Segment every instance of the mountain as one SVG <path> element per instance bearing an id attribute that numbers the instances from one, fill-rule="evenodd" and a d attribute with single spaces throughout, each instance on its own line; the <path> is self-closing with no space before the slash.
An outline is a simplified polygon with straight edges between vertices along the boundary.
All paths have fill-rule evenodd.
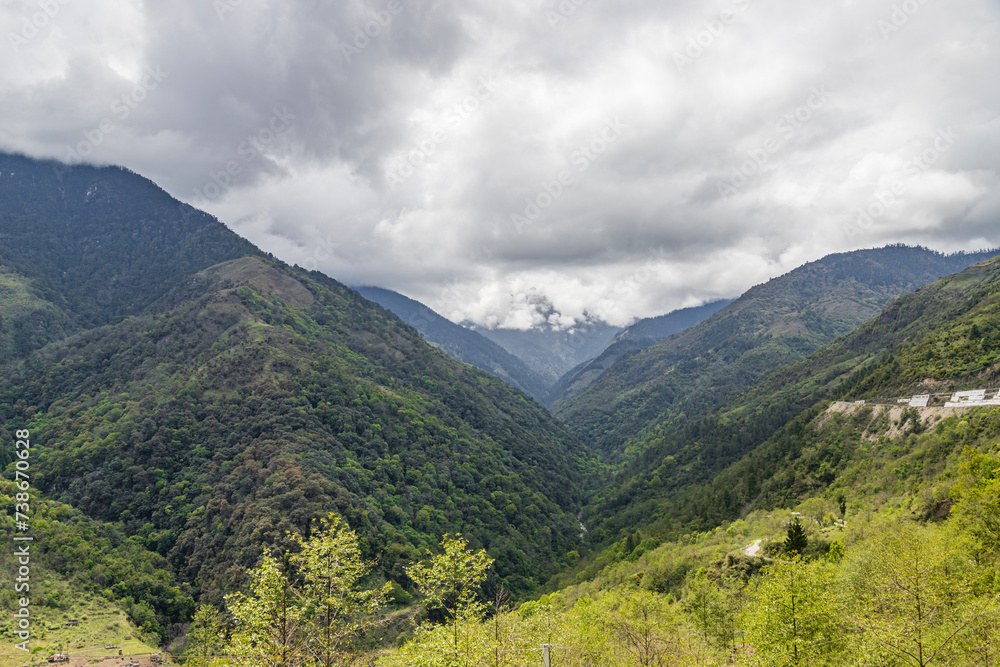
<path id="1" fill-rule="evenodd" d="M 534 402 L 493 376 L 453 360 L 428 345 L 413 328 L 335 280 L 273 260 L 211 218 L 174 201 L 147 180 L 119 168 L 72 167 L 4 155 L 1 230 L 5 238 L 0 309 L 13 336 L 4 340 L 9 355 L 0 380 L 0 425 L 9 432 L 29 427 L 35 440 L 32 486 L 43 498 L 72 506 L 91 520 L 118 527 L 138 548 L 153 551 L 203 600 L 218 602 L 223 592 L 233 591 L 265 547 L 288 547 L 288 531 L 306 531 L 312 518 L 335 511 L 359 532 L 367 557 L 379 560 L 379 575 L 405 581 L 401 564 L 420 557 L 446 533 L 462 532 L 497 559 L 497 575 L 514 593 L 524 595 L 556 572 L 580 542 L 577 520 L 589 461 L 578 441 Z M 0 468 L 12 467 L 12 450 L 0 450 Z M 182 612 L 161 621 L 185 622 Z"/>
<path id="2" fill-rule="evenodd" d="M 732 300 L 717 300 L 698 307 L 684 308 L 656 317 L 641 319 L 618 333 L 613 339 L 611 345 L 595 358 L 584 362 L 565 374 L 550 392 L 550 407 L 557 408 L 580 393 L 620 358 L 629 355 L 650 346 L 671 335 L 696 325 L 729 304 Z"/>
<path id="3" fill-rule="evenodd" d="M 731 303 L 732 299 L 719 299 L 700 306 L 680 309 L 672 311 L 664 315 L 641 319 L 624 329 L 613 338 L 613 343 L 621 342 L 627 340 L 641 340 L 645 339 L 657 341 L 696 325 L 703 321 L 716 312 Z"/>
<path id="4" fill-rule="evenodd" d="M 117 167 L 71 169 L 55 161 L 38 161 L 19 155 L 0 153 L 0 280 L 0 290 L 4 306 L 0 321 L 0 362 L 17 357 L 70 333 L 109 323 L 138 313 L 190 275 L 216 263 L 248 255 L 265 255 L 214 218 L 173 199 L 147 179 Z"/>
<path id="5" fill-rule="evenodd" d="M 566 330 L 561 330 L 548 325 L 528 330 L 490 328 L 474 325 L 469 327 L 496 343 L 526 364 L 551 387 L 566 373 L 581 363 L 596 357 L 606 348 L 621 329 L 602 322 L 584 322 Z"/>
<path id="6" fill-rule="evenodd" d="M 912 409 L 898 404 L 897 397 L 997 386 L 1000 378 L 1000 260 L 994 257 L 900 297 L 872 320 L 806 358 L 780 369 L 755 387 L 731 396 L 725 403 L 671 431 L 666 430 L 629 463 L 595 501 L 586 518 L 596 539 L 607 539 L 644 525 L 657 534 L 676 535 L 713 526 L 751 509 L 784 506 L 824 492 L 847 488 L 854 495 L 867 488 L 873 497 L 886 488 L 925 494 L 920 503 L 933 513 L 945 497 L 934 491 L 932 480 L 943 471 L 946 460 L 958 460 L 964 447 L 979 442 L 984 431 L 961 426 L 963 413 L 940 408 Z M 855 405 L 855 401 L 878 399 L 889 406 Z M 831 410 L 831 401 L 845 401 L 850 409 Z"/>
<path id="7" fill-rule="evenodd" d="M 489 339 L 474 331 L 451 322 L 419 302 L 392 291 L 376 287 L 355 287 L 354 289 L 367 299 L 379 304 L 419 331 L 428 343 L 456 359 L 486 371 L 502 379 L 510 385 L 525 392 L 541 403 L 548 396 L 548 388 L 544 380 L 523 362 Z"/>
<path id="8" fill-rule="evenodd" d="M 754 288 L 701 323 L 620 360 L 581 393 L 558 409 L 555 415 L 585 442 L 592 443 L 600 454 L 613 461 L 634 456 L 738 392 L 759 383 L 781 366 L 801 359 L 878 314 L 892 299 L 997 253 L 943 255 L 923 248 L 890 245 L 884 248 L 831 255 Z"/>

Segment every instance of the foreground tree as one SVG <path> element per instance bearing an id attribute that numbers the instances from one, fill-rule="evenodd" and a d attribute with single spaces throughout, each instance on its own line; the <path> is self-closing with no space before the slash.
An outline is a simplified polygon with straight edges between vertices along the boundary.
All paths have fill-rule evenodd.
<path id="1" fill-rule="evenodd" d="M 951 520 L 978 543 L 979 552 L 994 559 L 1000 555 L 1000 458 L 966 448 L 960 470 L 963 479 L 952 490 L 953 497 L 958 501 L 951 513 Z"/>
<path id="2" fill-rule="evenodd" d="M 755 589 L 751 589 L 744 611 L 744 630 L 747 643 L 753 648 L 750 664 L 760 667 L 780 667 L 804 665 L 815 666 L 836 664 L 842 651 L 843 629 L 838 619 L 835 601 L 832 566 L 822 561 L 807 562 L 797 555 L 790 561 L 778 561 L 764 570 L 764 575 Z"/>
<path id="3" fill-rule="evenodd" d="M 185 652 L 186 661 L 184 664 L 190 667 L 211 667 L 219 663 L 215 660 L 225 652 L 225 638 L 222 626 L 222 619 L 218 610 L 210 605 L 200 605 L 196 611 L 188 635 L 188 646 Z"/>
<path id="4" fill-rule="evenodd" d="M 678 664 L 683 650 L 680 633 L 681 624 L 679 615 L 669 599 L 660 594 L 635 588 L 607 596 L 606 604 L 609 608 L 604 621 L 620 645 L 631 657 L 635 664 L 645 667 L 673 664 Z"/>
<path id="5" fill-rule="evenodd" d="M 392 585 L 388 582 L 379 588 L 363 590 L 358 587 L 359 581 L 371 571 L 371 564 L 362 559 L 357 534 L 332 513 L 319 521 L 309 539 L 294 536 L 302 551 L 291 556 L 291 562 L 296 565 L 304 583 L 301 592 L 310 609 L 308 621 L 309 639 L 308 644 L 319 665 L 330 667 L 342 663 L 354 640 L 377 622 L 372 616 L 384 603 Z"/>
<path id="6" fill-rule="evenodd" d="M 290 582 L 278 561 L 265 550 L 260 564 L 249 572 L 251 583 L 249 595 L 239 593 L 226 597 L 226 603 L 235 624 L 235 629 L 227 647 L 227 652 L 232 658 L 233 664 L 245 667 L 291 667 L 308 664 L 306 660 L 307 653 L 306 640 L 300 627 L 305 611 L 300 595 Z"/>
<path id="7" fill-rule="evenodd" d="M 391 584 L 366 590 L 358 585 L 370 571 L 371 564 L 362 559 L 356 533 L 343 524 L 340 518 L 332 514 L 317 522 L 309 538 L 294 536 L 301 550 L 287 558 L 292 569 L 287 570 L 266 550 L 258 566 L 249 572 L 251 583 L 249 594 L 239 593 L 225 598 L 236 628 L 225 648 L 235 665 L 250 667 L 294 667 L 301 665 L 329 667 L 354 663 L 357 656 L 350 653 L 354 641 L 379 621 L 372 615 L 383 605 Z"/>
<path id="8" fill-rule="evenodd" d="M 454 536 L 444 535 L 441 544 L 443 553 L 431 557 L 429 561 L 417 563 L 405 569 L 406 573 L 417 586 L 425 598 L 424 603 L 429 609 L 441 609 L 449 620 L 452 631 L 451 653 L 454 665 L 460 664 L 460 626 L 480 619 L 485 608 L 477 599 L 477 593 L 494 561 L 484 550 L 469 551 L 467 540 L 459 534 Z"/>
<path id="9" fill-rule="evenodd" d="M 705 568 L 700 568 L 689 575 L 687 583 L 687 594 L 683 601 L 683 607 L 694 626 L 701 635 L 705 645 L 715 643 L 727 652 L 735 650 L 739 633 L 739 619 L 743 590 L 742 583 L 734 578 L 724 578 L 717 583 L 711 580 Z"/>

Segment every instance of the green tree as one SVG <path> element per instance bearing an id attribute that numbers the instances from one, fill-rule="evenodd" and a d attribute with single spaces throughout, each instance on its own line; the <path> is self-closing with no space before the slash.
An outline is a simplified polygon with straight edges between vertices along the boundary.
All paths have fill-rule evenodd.
<path id="1" fill-rule="evenodd" d="M 301 592 L 312 611 L 309 618 L 310 644 L 322 667 L 331 667 L 339 662 L 338 656 L 350 647 L 352 640 L 365 630 L 378 623 L 371 615 L 384 605 L 392 584 L 388 583 L 376 589 L 360 590 L 358 586 L 360 580 L 371 571 L 371 564 L 362 559 L 357 536 L 338 516 L 331 514 L 320 520 L 308 540 L 294 535 L 301 551 L 291 556 L 291 562 L 296 565 L 304 583 Z"/>
<path id="2" fill-rule="evenodd" d="M 454 664 L 458 664 L 460 652 L 459 625 L 463 622 L 480 618 L 484 608 L 476 599 L 478 591 L 494 561 L 484 550 L 469 550 L 467 541 L 460 533 L 453 537 L 445 534 L 440 544 L 444 553 L 431 556 L 429 561 L 416 563 L 405 569 L 407 574 L 425 597 L 424 603 L 430 609 L 442 609 L 453 627 L 452 648 Z"/>
<path id="3" fill-rule="evenodd" d="M 628 558 L 636 548 L 642 542 L 641 534 L 639 531 L 635 531 L 627 536 L 624 542 L 623 553 L 623 557 Z"/>
<path id="4" fill-rule="evenodd" d="M 735 645 L 738 625 L 739 599 L 742 593 L 740 583 L 732 578 L 725 579 L 717 583 L 711 580 L 706 569 L 702 567 L 689 576 L 687 584 L 687 595 L 683 602 L 683 607 L 706 644 L 714 641 L 727 650 Z"/>
<path id="5" fill-rule="evenodd" d="M 668 597 L 642 589 L 624 590 L 618 589 L 604 602 L 612 607 L 605 620 L 621 647 L 631 655 L 636 664 L 646 667 L 668 664 L 667 659 L 681 652 L 680 620 Z"/>
<path id="6" fill-rule="evenodd" d="M 215 664 L 217 656 L 221 656 L 225 650 L 225 639 L 221 616 L 218 610 L 210 605 L 200 605 L 197 609 L 188 633 L 189 644 L 185 652 L 187 659 L 185 663 L 191 667 L 211 667 Z"/>
<path id="7" fill-rule="evenodd" d="M 835 665 L 842 648 L 842 631 L 834 604 L 833 570 L 829 564 L 821 561 L 807 562 L 796 554 L 791 561 L 778 561 L 766 568 L 758 585 L 752 589 L 744 609 L 743 619 L 746 641 L 754 649 L 751 662 L 756 667 L 786 667 L 790 665 Z"/>
<path id="8" fill-rule="evenodd" d="M 981 551 L 992 556 L 1000 555 L 1000 459 L 994 456 L 981 454 L 974 450 L 966 448 L 960 470 L 963 480 L 952 489 L 952 496 L 958 501 L 951 513 L 952 520 L 966 533 L 976 540 Z"/>
<path id="9" fill-rule="evenodd" d="M 808 545 L 808 539 L 804 529 L 797 517 L 795 520 L 788 525 L 786 538 L 784 542 L 784 549 L 785 553 L 790 555 L 799 554 L 803 554 Z"/>
<path id="10" fill-rule="evenodd" d="M 871 540 L 850 550 L 846 564 L 849 575 L 845 589 L 850 594 L 845 614 L 856 630 L 852 637 L 855 656 L 867 658 L 871 665 L 897 664 L 923 667 L 942 664 L 975 664 L 968 661 L 999 640 L 992 628 L 997 607 L 993 594 L 979 590 L 984 573 L 969 557 L 969 550 L 959 537 L 937 528 L 900 524 L 880 525 Z"/>
<path id="11" fill-rule="evenodd" d="M 701 635 L 706 645 L 714 643 L 727 651 L 735 649 L 739 632 L 739 615 L 742 604 L 743 586 L 741 581 L 734 577 L 724 577 L 716 582 L 709 578 L 707 570 L 703 566 L 689 575 L 687 583 L 687 594 L 683 601 L 683 607 L 695 628 Z"/>
<path id="12" fill-rule="evenodd" d="M 237 593 L 226 597 L 226 603 L 235 623 L 235 629 L 226 650 L 237 665 L 248 667 L 293 667 L 306 664 L 306 640 L 300 628 L 305 612 L 301 597 L 289 581 L 279 562 L 265 550 L 259 565 L 248 573 L 251 579 L 250 594 Z"/>

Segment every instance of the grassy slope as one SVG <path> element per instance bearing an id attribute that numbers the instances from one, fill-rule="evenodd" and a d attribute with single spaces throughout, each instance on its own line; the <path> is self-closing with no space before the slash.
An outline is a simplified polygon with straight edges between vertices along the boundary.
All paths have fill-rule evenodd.
<path id="1" fill-rule="evenodd" d="M 57 653 L 68 653 L 73 665 L 79 664 L 83 661 L 91 662 L 105 658 L 118 659 L 118 651 L 122 650 L 122 657 L 138 657 L 161 653 L 154 638 L 145 639 L 120 607 L 92 594 L 72 589 L 72 602 L 63 607 L 45 607 L 35 616 L 32 639 L 29 645 L 31 653 L 27 655 L 11 646 L 17 641 L 12 635 L 9 622 L 5 622 L 0 631 L 3 643 L 0 647 L 0 665 L 47 664 L 47 656 Z M 65 625 L 71 618 L 80 621 L 78 626 Z M 108 644 L 116 647 L 108 650 Z"/>
<path id="2" fill-rule="evenodd" d="M 41 498 L 31 491 L 30 532 L 15 531 L 14 517 L 6 514 L 0 521 L 0 534 L 7 545 L 21 544 L 10 539 L 16 534 L 32 536 L 29 546 L 30 572 L 27 591 L 14 591 L 12 586 L 4 586 L 0 593 L 0 604 L 9 611 L 17 608 L 16 599 L 23 595 L 29 597 L 32 622 L 31 648 L 45 647 L 42 651 L 54 652 L 55 647 L 91 649 L 111 642 L 112 631 L 135 637 L 132 644 L 135 649 L 151 647 L 175 635 L 179 624 L 189 620 L 195 606 L 190 587 L 179 582 L 169 570 L 169 564 L 163 557 L 148 550 L 135 537 L 129 537 L 121 524 L 96 521 L 65 504 Z M 103 633 L 99 642 L 95 640 L 97 628 L 89 617 L 114 615 L 117 626 Z M 5 649 L 14 643 L 14 619 L 8 614 L 0 623 L 0 633 Z M 0 483 L 0 503 L 12 508 L 18 490 L 12 482 L 4 481 Z M 19 566 L 12 547 L 0 553 L 0 571 L 14 573 Z M 64 621 L 75 618 L 81 620 L 79 628 L 67 628 Z"/>

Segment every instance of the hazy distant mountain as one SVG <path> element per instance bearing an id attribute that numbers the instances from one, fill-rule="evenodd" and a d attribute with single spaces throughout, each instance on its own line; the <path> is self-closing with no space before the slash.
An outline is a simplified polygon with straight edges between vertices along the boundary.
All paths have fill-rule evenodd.
<path id="1" fill-rule="evenodd" d="M 614 364 L 619 358 L 627 356 L 652 345 L 669 336 L 696 325 L 733 301 L 731 300 L 717 300 L 701 306 L 681 309 L 656 317 L 641 319 L 623 330 L 615 336 L 610 346 L 595 358 L 584 362 L 565 374 L 551 390 L 548 404 L 553 407 L 558 407 L 581 392 Z"/>
<path id="2" fill-rule="evenodd" d="M 545 381 L 522 361 L 497 344 L 477 332 L 454 323 L 441 316 L 423 304 L 396 292 L 376 287 L 354 287 L 364 297 L 382 306 L 419 331 L 428 342 L 454 358 L 495 375 L 514 387 L 520 389 L 540 402 L 547 398 L 549 387 Z"/>
<path id="3" fill-rule="evenodd" d="M 555 330 L 550 327 L 529 330 L 493 329 L 477 326 L 471 328 L 493 341 L 524 362 L 551 387 L 567 372 L 579 364 L 598 356 L 622 329 L 603 323 L 585 323 L 567 331 Z"/>
<path id="4" fill-rule="evenodd" d="M 698 324 L 733 301 L 733 299 L 721 299 L 699 306 L 680 309 L 672 311 L 664 315 L 641 319 L 624 329 L 616 336 L 613 341 L 650 339 L 654 341 L 658 341 Z"/>

